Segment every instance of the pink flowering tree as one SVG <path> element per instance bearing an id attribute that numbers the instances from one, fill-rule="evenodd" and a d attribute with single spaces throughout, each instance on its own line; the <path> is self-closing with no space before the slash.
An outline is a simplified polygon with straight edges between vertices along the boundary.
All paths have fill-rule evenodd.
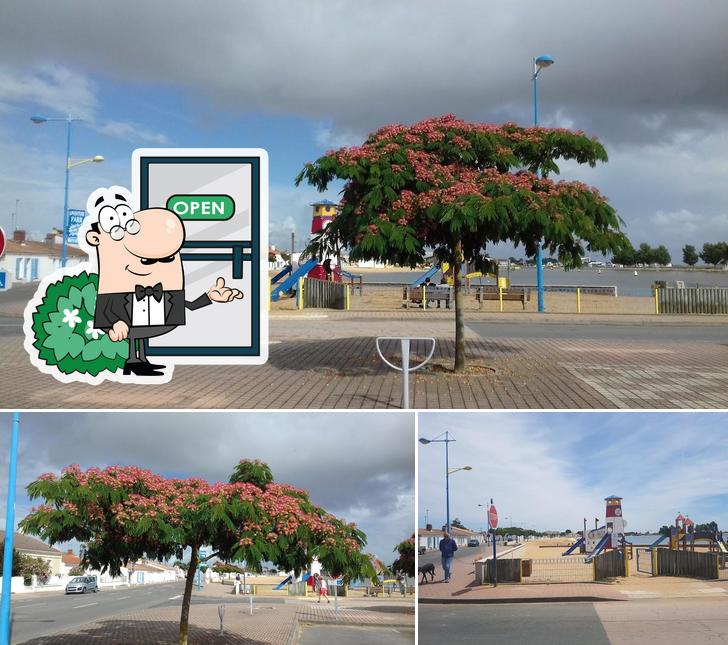
<path id="1" fill-rule="evenodd" d="M 345 581 L 372 575 L 369 557 L 362 553 L 367 537 L 355 526 L 333 516 L 311 502 L 306 491 L 275 482 L 268 466 L 258 461 L 241 461 L 227 483 L 210 483 L 198 478 L 170 479 L 140 468 L 116 466 L 83 471 L 76 465 L 64 469 L 61 475 L 44 474 L 26 488 L 31 498 L 44 501 L 19 523 L 21 530 L 54 543 L 76 539 L 86 545 L 81 562 L 83 566 L 120 575 L 121 567 L 142 557 L 161 560 L 181 558 L 186 551 L 190 553 L 180 621 L 179 644 L 187 644 L 190 601 L 196 571 L 201 564 L 200 547 L 210 546 L 213 552 L 205 559 L 217 558 L 226 562 L 245 561 L 248 570 L 259 571 L 263 563 L 268 562 L 299 575 L 316 557 L 330 574 L 344 577 Z"/>
<path id="2" fill-rule="evenodd" d="M 586 250 L 604 252 L 619 250 L 627 241 L 620 229 L 621 220 L 604 197 L 595 189 L 575 181 L 553 181 L 548 176 L 559 172 L 557 158 L 593 165 L 608 158 L 605 149 L 596 139 L 564 129 L 523 128 L 511 123 L 498 125 L 464 122 L 449 114 L 407 126 L 390 124 L 371 134 L 361 146 L 330 151 L 312 163 L 307 163 L 296 179 L 296 185 L 305 180 L 323 192 L 334 179 L 344 180 L 341 213 L 308 247 L 316 255 L 348 247 L 351 260 L 372 259 L 413 267 L 423 262 L 428 252 L 455 267 L 454 282 L 456 330 L 455 372 L 465 370 L 462 270 L 463 261 L 484 271 L 491 266 L 486 247 L 503 241 L 523 245 L 527 254 L 533 257 L 539 240 L 568 267 L 578 266 Z"/>

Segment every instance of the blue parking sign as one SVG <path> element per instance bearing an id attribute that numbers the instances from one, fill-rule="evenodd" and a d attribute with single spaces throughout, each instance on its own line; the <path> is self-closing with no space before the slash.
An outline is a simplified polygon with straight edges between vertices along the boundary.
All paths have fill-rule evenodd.
<path id="1" fill-rule="evenodd" d="M 7 289 L 7 272 L 4 271 L 0 271 L 0 290 L 4 290 Z"/>
<path id="2" fill-rule="evenodd" d="M 75 246 L 78 246 L 78 230 L 86 215 L 85 210 L 75 209 L 68 209 L 68 243 Z"/>

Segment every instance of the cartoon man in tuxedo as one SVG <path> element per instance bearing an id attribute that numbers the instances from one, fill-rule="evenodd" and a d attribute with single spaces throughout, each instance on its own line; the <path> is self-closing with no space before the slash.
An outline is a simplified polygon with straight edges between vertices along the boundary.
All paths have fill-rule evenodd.
<path id="1" fill-rule="evenodd" d="M 129 357 L 124 366 L 124 375 L 161 376 L 164 366 L 152 364 L 147 360 L 144 343 L 146 339 L 166 334 L 177 326 L 185 324 L 186 309 L 195 310 L 216 303 L 224 303 L 243 298 L 242 291 L 225 286 L 224 278 L 219 277 L 213 287 L 192 301 L 185 300 L 184 276 L 180 251 L 185 239 L 184 225 L 175 212 L 162 208 L 150 208 L 134 213 L 131 207 L 131 195 L 125 188 L 115 186 L 94 191 L 86 204 L 92 223 L 85 237 L 87 243 L 97 250 L 99 280 L 94 323 L 95 328 L 107 331 L 112 341 L 129 340 Z"/>

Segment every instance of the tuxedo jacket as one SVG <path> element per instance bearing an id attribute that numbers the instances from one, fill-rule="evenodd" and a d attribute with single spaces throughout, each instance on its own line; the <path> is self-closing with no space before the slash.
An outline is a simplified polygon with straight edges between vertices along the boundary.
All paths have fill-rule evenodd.
<path id="1" fill-rule="evenodd" d="M 97 296 L 94 323 L 96 329 L 109 329 L 118 321 L 123 321 L 132 328 L 132 314 L 134 293 L 111 293 L 107 294 L 99 293 Z M 176 326 L 185 324 L 185 309 L 196 310 L 212 303 L 206 292 L 193 301 L 186 301 L 184 290 L 174 290 L 172 291 L 164 291 L 163 298 L 165 302 L 165 318 L 164 325 Z"/>

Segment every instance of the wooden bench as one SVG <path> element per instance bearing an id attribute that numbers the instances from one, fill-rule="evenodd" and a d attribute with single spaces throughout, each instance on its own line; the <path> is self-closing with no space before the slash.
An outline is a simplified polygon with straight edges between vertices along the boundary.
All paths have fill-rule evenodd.
<path id="1" fill-rule="evenodd" d="M 423 293 L 427 304 L 437 302 L 437 308 L 441 308 L 441 303 L 444 302 L 446 308 L 450 309 L 450 304 L 453 299 L 452 294 L 452 288 L 447 285 L 432 285 L 428 286 L 420 286 L 416 287 L 406 286 L 403 289 L 403 307 L 408 308 L 413 304 L 424 307 L 423 302 Z"/>
<path id="2" fill-rule="evenodd" d="M 495 285 L 483 285 L 475 287 L 477 290 L 475 296 L 479 309 L 483 309 L 483 302 L 488 300 L 500 301 L 501 296 L 498 289 Z M 502 289 L 502 297 L 503 301 L 521 301 L 524 311 L 526 306 L 526 302 L 530 300 L 530 289 L 522 287 L 512 287 L 507 289 Z"/>

